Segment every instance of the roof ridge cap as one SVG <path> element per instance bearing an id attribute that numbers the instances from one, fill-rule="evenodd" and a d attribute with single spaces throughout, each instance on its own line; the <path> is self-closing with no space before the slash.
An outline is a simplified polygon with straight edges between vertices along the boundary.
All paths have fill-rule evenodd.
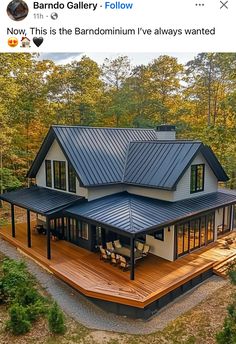
<path id="1" fill-rule="evenodd" d="M 133 131 L 131 130 L 144 131 L 155 131 L 155 129 L 153 128 L 127 128 L 123 127 L 119 128 L 113 127 L 96 127 L 90 126 L 72 125 L 64 125 L 54 124 L 50 126 L 53 128 L 73 128 L 90 129 L 98 129 L 115 130 L 126 130 Z"/>

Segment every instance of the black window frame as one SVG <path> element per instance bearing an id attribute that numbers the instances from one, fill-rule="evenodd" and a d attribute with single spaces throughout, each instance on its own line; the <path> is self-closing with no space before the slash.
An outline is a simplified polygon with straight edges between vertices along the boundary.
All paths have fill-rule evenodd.
<path id="1" fill-rule="evenodd" d="M 89 224 L 87 222 L 83 221 L 78 221 L 78 237 L 83 240 L 89 241 Z M 86 233 L 85 235 L 83 234 Z M 85 225 L 85 229 L 84 227 Z"/>
<path id="2" fill-rule="evenodd" d="M 68 164 L 68 191 L 72 193 L 76 193 L 76 174 L 75 170 L 71 164 L 69 162 Z"/>
<path id="3" fill-rule="evenodd" d="M 162 229 L 159 229 L 155 231 L 154 231 L 153 235 L 156 240 L 164 241 L 164 228 L 160 228 Z"/>
<path id="4" fill-rule="evenodd" d="M 48 187 L 52 187 L 52 167 L 51 160 L 45 160 L 45 168 L 46 182 L 46 186 Z M 49 171 L 48 169 L 49 167 Z"/>
<path id="5" fill-rule="evenodd" d="M 194 164 L 196 165 L 191 165 L 190 180 L 190 192 L 191 194 L 204 191 L 205 181 L 205 164 Z M 202 173 L 201 178 L 202 178 L 199 182 L 199 174 L 201 170 L 202 168 Z"/>
<path id="6" fill-rule="evenodd" d="M 189 253 L 201 248 L 201 247 L 206 246 L 215 240 L 215 212 L 213 211 L 200 216 L 191 218 L 186 221 L 182 221 L 175 224 L 175 247 L 174 251 L 175 259 L 177 259 L 182 256 Z M 194 226 L 194 246 L 191 246 L 190 240 L 191 230 Z M 188 247 L 185 247 L 184 243 L 184 234 L 187 233 L 188 241 Z M 202 236 L 203 233 L 203 238 Z M 197 237 L 197 242 L 196 240 Z"/>
<path id="7" fill-rule="evenodd" d="M 53 162 L 53 166 L 54 184 L 54 188 L 60 190 L 66 191 L 66 163 L 67 162 L 63 161 L 54 160 Z M 58 163 L 58 184 L 57 182 L 56 173 L 57 165 Z M 64 169 L 64 180 L 63 182 L 62 173 L 62 166 Z"/>

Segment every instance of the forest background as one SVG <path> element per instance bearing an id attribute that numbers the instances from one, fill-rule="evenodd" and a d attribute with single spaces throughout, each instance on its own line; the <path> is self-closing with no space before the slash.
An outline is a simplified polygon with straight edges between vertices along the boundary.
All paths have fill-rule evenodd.
<path id="1" fill-rule="evenodd" d="M 174 124 L 177 128 L 177 138 L 182 139 L 196 139 L 210 145 L 231 178 L 227 185 L 230 189 L 236 187 L 236 53 L 200 53 L 184 65 L 178 62 L 177 58 L 163 54 L 146 65 L 133 66 L 127 56 L 122 56 L 112 59 L 105 59 L 103 64 L 99 65 L 87 56 L 65 65 L 56 65 L 52 60 L 40 60 L 37 54 L 0 54 L 0 193 L 27 184 L 26 174 L 51 124 L 121 127 L 133 127 L 154 128 L 160 124 Z"/>

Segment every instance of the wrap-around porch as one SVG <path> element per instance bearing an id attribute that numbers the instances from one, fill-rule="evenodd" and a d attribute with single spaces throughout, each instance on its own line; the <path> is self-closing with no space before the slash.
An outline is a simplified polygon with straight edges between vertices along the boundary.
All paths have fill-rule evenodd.
<path id="1" fill-rule="evenodd" d="M 87 296 L 92 298 L 140 308 L 143 308 L 156 300 L 173 291 L 202 274 L 213 269 L 214 265 L 222 261 L 227 257 L 236 256 L 236 244 L 232 245 L 229 250 L 223 247 L 223 240 L 221 239 L 204 248 L 180 258 L 174 262 L 170 262 L 166 260 L 151 254 L 137 264 L 135 281 L 130 281 L 130 276 L 128 271 L 124 271 L 115 268 L 110 264 L 100 260 L 98 253 L 94 253 L 63 240 L 53 241 L 51 243 L 53 255 L 49 261 L 45 256 L 45 248 L 47 237 L 36 233 L 33 230 L 31 234 L 32 243 L 32 247 L 28 247 L 26 236 L 27 224 L 17 224 L 16 229 L 15 238 L 12 237 L 10 225 L 0 228 L 0 236 L 4 239 L 12 244 L 27 255 L 34 259 L 44 267 L 77 290 Z M 235 237 L 235 232 L 230 235 Z"/>

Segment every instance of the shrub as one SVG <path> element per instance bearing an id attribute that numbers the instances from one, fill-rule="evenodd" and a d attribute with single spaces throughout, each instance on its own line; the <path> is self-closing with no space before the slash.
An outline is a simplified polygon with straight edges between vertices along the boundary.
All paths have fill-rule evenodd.
<path id="1" fill-rule="evenodd" d="M 2 285 L 2 290 L 5 297 L 5 301 L 10 302 L 14 302 L 14 301 L 19 290 L 21 290 L 27 288 L 32 285 L 32 281 L 29 276 L 29 275 L 26 270 L 26 267 L 24 262 L 19 262 L 12 260 L 8 259 L 4 259 L 3 261 L 2 268 L 3 276 L 1 281 Z"/>
<path id="2" fill-rule="evenodd" d="M 20 305 L 16 304 L 12 306 L 9 311 L 10 316 L 10 320 L 7 321 L 7 329 L 9 329 L 14 335 L 18 335 L 27 333 L 30 329 L 31 327 L 30 322 L 28 319 L 26 311 L 24 307 Z"/>
<path id="3" fill-rule="evenodd" d="M 27 306 L 26 309 L 27 316 L 30 322 L 34 322 L 36 320 L 41 316 L 45 315 L 48 311 L 47 306 L 46 308 L 45 302 L 43 302 L 39 299 L 34 303 Z"/>
<path id="4" fill-rule="evenodd" d="M 49 311 L 48 320 L 49 329 L 52 333 L 61 334 L 65 333 L 66 329 L 64 315 L 60 309 L 56 302 L 55 301 Z"/>
<path id="5" fill-rule="evenodd" d="M 15 296 L 15 301 L 23 306 L 27 306 L 36 303 L 40 298 L 40 296 L 37 290 L 34 289 L 30 286 L 26 287 L 24 287 L 18 290 Z"/>

